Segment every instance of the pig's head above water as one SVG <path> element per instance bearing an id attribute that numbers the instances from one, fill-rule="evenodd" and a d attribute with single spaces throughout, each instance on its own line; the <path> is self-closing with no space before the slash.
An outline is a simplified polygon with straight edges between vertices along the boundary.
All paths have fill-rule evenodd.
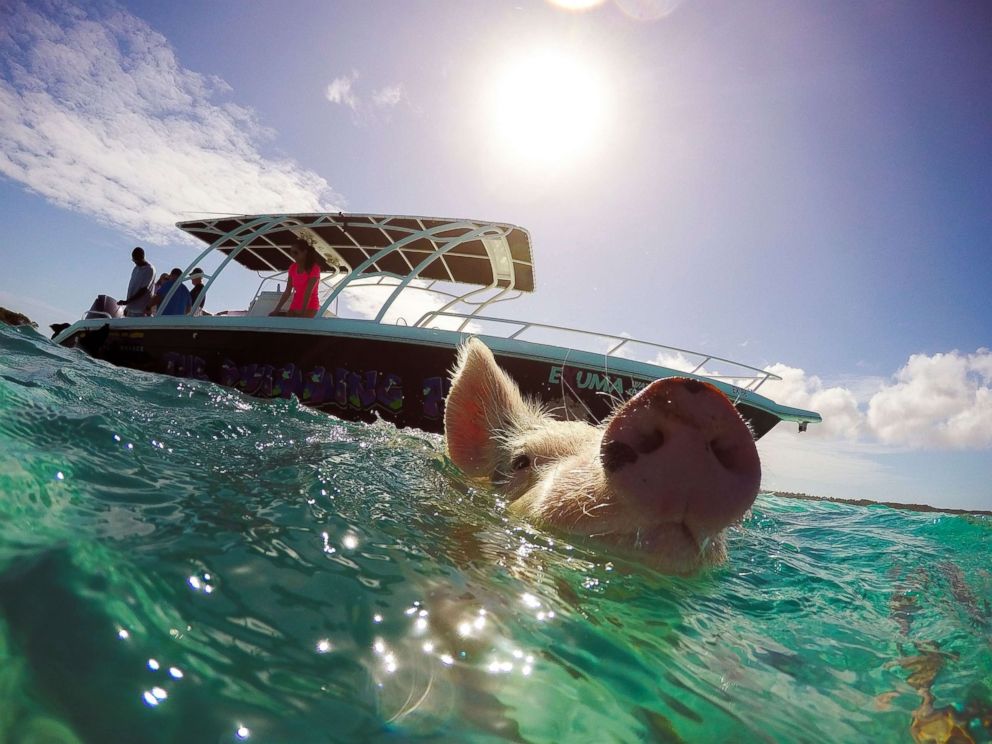
<path id="1" fill-rule="evenodd" d="M 760 484 L 760 463 L 751 432 L 727 397 L 714 386 L 694 379 L 669 378 L 656 381 L 617 408 L 607 421 L 598 427 L 582 422 L 556 420 L 523 396 L 483 343 L 472 339 L 461 349 L 446 405 L 445 434 L 449 458 L 469 476 L 485 479 L 510 500 L 510 511 L 538 525 L 595 539 L 668 573 L 687 574 L 725 559 L 724 529 L 741 518 L 752 505 Z"/>

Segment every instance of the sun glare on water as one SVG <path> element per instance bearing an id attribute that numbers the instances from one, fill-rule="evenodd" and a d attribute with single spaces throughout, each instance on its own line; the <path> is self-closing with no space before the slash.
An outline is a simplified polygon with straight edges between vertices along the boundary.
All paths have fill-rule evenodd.
<path id="1" fill-rule="evenodd" d="M 499 72 L 494 82 L 492 104 L 487 113 L 500 157 L 512 158 L 527 165 L 539 167 L 557 167 L 575 163 L 590 156 L 602 145 L 610 113 L 609 92 L 602 69 L 575 53 L 550 49 L 546 49 L 513 56 Z"/>

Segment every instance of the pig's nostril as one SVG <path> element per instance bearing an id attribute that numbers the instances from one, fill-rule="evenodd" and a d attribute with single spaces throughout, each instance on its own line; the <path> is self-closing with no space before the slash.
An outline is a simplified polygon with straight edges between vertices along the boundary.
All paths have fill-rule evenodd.
<path id="1" fill-rule="evenodd" d="M 665 440 L 663 432 L 659 429 L 655 429 L 640 438 L 635 444 L 635 449 L 642 454 L 648 454 L 654 451 L 663 445 Z"/>
<path id="2" fill-rule="evenodd" d="M 633 463 L 637 461 L 638 455 L 633 448 L 622 442 L 614 440 L 609 442 L 603 447 L 601 455 L 603 466 L 607 473 L 613 473 L 625 466 Z"/>
<path id="3" fill-rule="evenodd" d="M 699 381 L 691 379 L 685 379 L 683 382 L 683 386 L 689 393 L 694 394 L 701 392 L 705 388 L 704 384 Z"/>
<path id="4" fill-rule="evenodd" d="M 736 448 L 722 443 L 718 440 L 714 439 L 709 442 L 707 446 L 719 463 L 727 470 L 735 470 L 737 466 Z"/>

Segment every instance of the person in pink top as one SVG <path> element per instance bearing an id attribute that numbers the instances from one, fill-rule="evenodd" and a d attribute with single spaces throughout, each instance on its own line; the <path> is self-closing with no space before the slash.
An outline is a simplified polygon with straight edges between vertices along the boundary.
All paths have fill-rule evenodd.
<path id="1" fill-rule="evenodd" d="M 283 315 L 299 317 L 314 317 L 319 307 L 317 287 L 320 280 L 319 258 L 315 249 L 307 242 L 298 238 L 289 248 L 295 262 L 289 267 L 287 287 L 270 316 Z M 281 311 L 292 294 L 292 301 L 287 312 Z"/>

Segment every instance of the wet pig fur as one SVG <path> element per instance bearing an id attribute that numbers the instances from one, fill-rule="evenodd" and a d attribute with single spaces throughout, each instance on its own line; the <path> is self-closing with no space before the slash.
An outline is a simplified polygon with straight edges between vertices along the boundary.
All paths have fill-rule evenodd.
<path id="1" fill-rule="evenodd" d="M 482 479 L 510 500 L 509 511 L 538 525 L 604 542 L 612 552 L 634 556 L 640 561 L 667 573 L 688 574 L 726 559 L 725 528 L 739 520 L 751 507 L 760 485 L 760 463 L 751 431 L 727 397 L 714 386 L 693 378 L 668 378 L 656 381 L 619 406 L 602 425 L 557 420 L 535 403 L 525 399 L 512 379 L 498 366 L 489 348 L 474 338 L 460 349 L 445 412 L 446 446 L 450 459 L 470 477 Z"/>

